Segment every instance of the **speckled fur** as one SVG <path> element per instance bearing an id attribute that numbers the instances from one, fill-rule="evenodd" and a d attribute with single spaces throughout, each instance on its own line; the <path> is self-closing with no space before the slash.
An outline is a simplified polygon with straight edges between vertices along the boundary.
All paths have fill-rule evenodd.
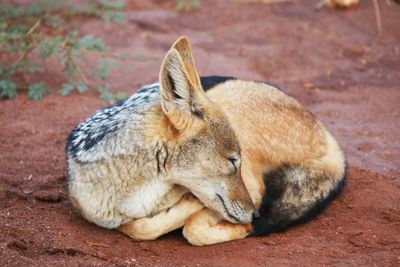
<path id="1" fill-rule="evenodd" d="M 68 188 L 71 201 L 86 219 L 104 227 L 117 229 L 133 238 L 150 240 L 182 226 L 184 236 L 193 245 L 207 245 L 242 238 L 251 235 L 263 235 L 282 230 L 293 224 L 306 221 L 316 215 L 343 189 L 345 182 L 345 163 L 344 156 L 336 141 L 321 123 L 297 101 L 270 84 L 216 76 L 199 79 L 194 63 L 188 39 L 183 37 L 175 43 L 165 57 L 160 73 L 160 83 L 144 87 L 131 98 L 99 111 L 77 127 L 68 138 L 67 153 L 69 180 Z M 252 218 L 254 208 L 259 212 Z M 204 94 L 202 85 L 209 90 Z"/>

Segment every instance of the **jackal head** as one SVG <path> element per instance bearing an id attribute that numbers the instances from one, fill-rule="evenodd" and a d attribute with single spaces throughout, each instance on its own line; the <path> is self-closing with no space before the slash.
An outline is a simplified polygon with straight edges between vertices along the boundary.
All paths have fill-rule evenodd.
<path id="1" fill-rule="evenodd" d="M 229 222 L 236 223 L 250 223 L 255 208 L 241 177 L 241 158 L 239 144 L 235 134 L 221 108 L 208 99 L 203 90 L 195 66 L 189 42 L 186 37 L 180 37 L 165 56 L 161 69 L 159 78 L 160 82 L 162 122 L 157 130 L 166 140 L 169 160 L 167 162 L 168 175 L 173 183 L 181 185 L 187 188 L 208 207 L 212 209 Z"/>

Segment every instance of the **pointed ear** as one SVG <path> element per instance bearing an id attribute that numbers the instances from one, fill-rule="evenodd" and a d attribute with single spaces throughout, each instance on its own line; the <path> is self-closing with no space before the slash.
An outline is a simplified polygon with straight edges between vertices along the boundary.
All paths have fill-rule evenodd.
<path id="1" fill-rule="evenodd" d="M 177 50 L 181 58 L 188 73 L 189 78 L 192 83 L 196 85 L 201 86 L 200 80 L 196 69 L 193 57 L 192 52 L 191 46 L 189 40 L 186 36 L 182 36 L 173 44 L 172 48 L 173 48 Z"/>
<path id="2" fill-rule="evenodd" d="M 197 85 L 196 79 L 199 79 L 196 72 L 195 82 L 194 80 L 193 82 L 179 53 L 175 48 L 171 48 L 165 57 L 162 65 L 159 78 L 160 82 L 161 104 L 164 113 L 176 129 L 181 132 L 186 129 L 193 126 L 195 122 L 199 123 L 203 117 L 204 111 L 202 103 L 204 103 L 204 93 L 201 86 Z"/>

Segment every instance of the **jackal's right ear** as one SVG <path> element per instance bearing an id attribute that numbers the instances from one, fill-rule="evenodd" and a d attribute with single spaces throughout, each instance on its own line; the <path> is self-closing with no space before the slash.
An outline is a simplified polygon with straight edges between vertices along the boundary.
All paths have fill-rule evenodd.
<path id="1" fill-rule="evenodd" d="M 203 104 L 205 100 L 204 92 L 200 85 L 196 82 L 198 78 L 196 71 L 195 74 L 195 79 L 191 77 L 186 66 L 179 53 L 175 48 L 171 48 L 165 57 L 162 65 L 159 78 L 160 82 L 161 102 L 162 110 L 176 129 L 182 133 L 187 129 L 196 125 L 198 126 L 203 117 L 204 113 Z"/>
<path id="2" fill-rule="evenodd" d="M 198 76 L 193 57 L 192 52 L 191 46 L 189 40 L 186 36 L 182 36 L 173 44 L 172 48 L 176 49 L 178 52 L 184 64 L 184 65 L 189 77 L 188 77 L 193 84 L 197 85 L 201 85 L 199 76 Z"/>

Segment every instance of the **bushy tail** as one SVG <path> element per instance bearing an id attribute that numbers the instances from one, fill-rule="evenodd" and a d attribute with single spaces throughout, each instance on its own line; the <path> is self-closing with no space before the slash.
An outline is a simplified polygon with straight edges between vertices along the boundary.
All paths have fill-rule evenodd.
<path id="1" fill-rule="evenodd" d="M 253 227 L 254 229 L 253 236 L 264 235 L 281 231 L 291 225 L 305 222 L 314 217 L 326 207 L 329 202 L 342 192 L 345 186 L 345 177 L 330 177 L 320 172 L 312 172 L 296 166 L 283 165 L 283 166 L 272 171 L 263 174 L 264 181 L 266 189 L 266 194 L 263 199 L 261 208 L 259 210 L 261 217 L 253 220 Z"/>

